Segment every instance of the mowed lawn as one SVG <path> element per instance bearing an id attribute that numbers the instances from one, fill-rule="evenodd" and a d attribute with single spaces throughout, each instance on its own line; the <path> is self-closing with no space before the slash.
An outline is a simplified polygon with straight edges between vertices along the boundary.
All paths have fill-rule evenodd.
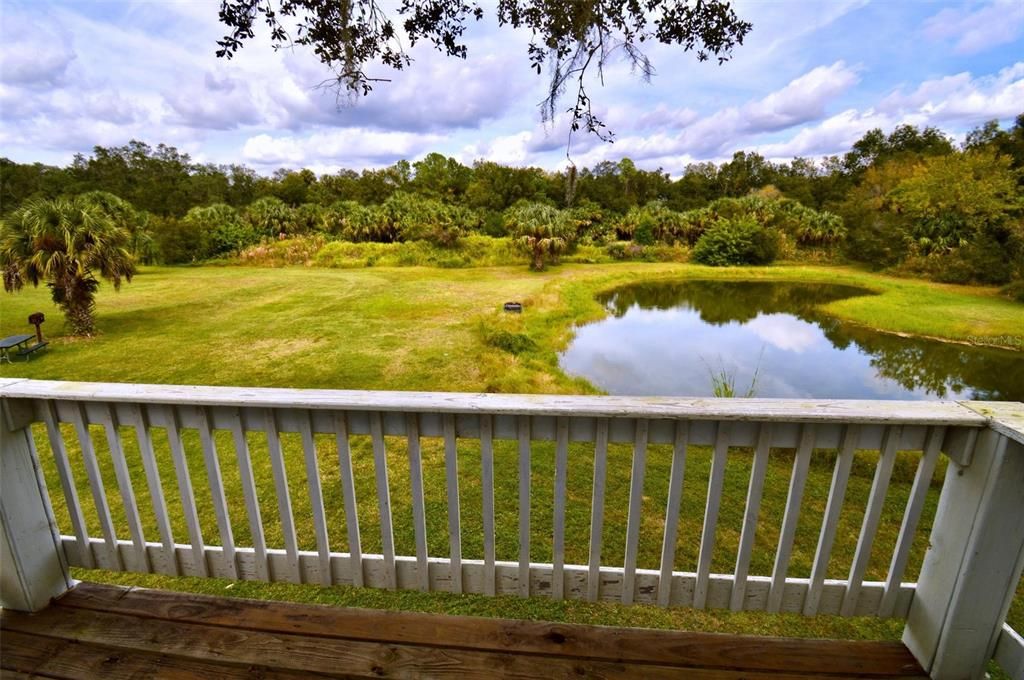
<path id="1" fill-rule="evenodd" d="M 570 338 L 572 324 L 602 315 L 593 293 L 625 283 L 658 278 L 758 278 L 863 285 L 882 294 L 833 303 L 827 310 L 850 320 L 888 330 L 960 339 L 977 336 L 995 344 L 1010 344 L 1024 326 L 1024 306 L 1003 300 L 990 291 L 881 277 L 846 268 L 792 267 L 716 270 L 686 265 L 565 265 L 537 275 L 518 267 L 454 270 L 411 268 L 358 270 L 203 268 L 147 268 L 118 294 L 103 286 L 98 305 L 100 336 L 80 341 L 61 337 L 61 317 L 43 288 L 1 298 L 0 335 L 27 331 L 26 316 L 44 310 L 52 348 L 30 362 L 0 367 L 0 375 L 47 379 L 365 389 L 554 392 L 589 392 L 594 388 L 557 371 L 557 351 Z M 898 638 L 902 622 L 678 609 L 498 597 L 462 596 L 114 574 L 78 571 L 78 578 L 170 587 L 222 594 L 353 605 L 599 623 L 790 635 L 865 638 Z M 750 451 L 731 450 L 712 570 L 731 572 L 738 544 L 751 462 Z M 569 461 L 566 562 L 587 563 L 593 447 L 572 445 Z M 776 449 L 772 455 L 750 573 L 770 575 L 794 453 Z M 789 575 L 808 576 L 834 464 L 834 451 L 819 450 L 814 454 Z M 693 447 L 687 463 L 675 567 L 695 569 L 710 463 L 707 449 Z M 647 457 L 639 567 L 658 568 L 670 458 L 669 448 L 653 445 Z M 610 447 L 602 563 L 623 564 L 631 450 L 626 445 Z M 495 444 L 497 559 L 515 560 L 518 554 L 517 459 L 513 441 Z M 858 453 L 828 577 L 844 578 L 851 563 L 877 454 Z M 535 443 L 532 464 L 532 560 L 549 561 L 551 553 L 554 448 L 550 444 Z M 916 452 L 900 452 L 867 578 L 884 579 L 917 463 Z M 459 441 L 463 557 L 483 557 L 478 443 Z M 440 441 L 423 440 L 429 553 L 447 556 L 448 543 L 443 451 Z M 379 553 L 381 544 L 371 450 L 365 437 L 352 438 L 363 551 Z M 415 554 L 405 441 L 387 438 L 397 552 Z M 317 436 L 332 550 L 346 551 L 345 519 L 334 440 Z M 300 548 L 316 549 L 301 449 L 296 436 L 283 436 Z M 249 436 L 268 544 L 283 548 L 265 437 Z M 249 529 L 230 435 L 216 433 L 236 544 L 248 545 Z M 218 533 L 196 432 L 185 433 L 204 537 L 215 545 Z M 165 437 L 158 430 L 155 440 L 176 541 L 188 539 Z M 125 429 L 126 450 L 147 538 L 157 540 L 156 526 L 134 436 Z M 517 357 L 485 343 L 481 325 L 527 333 L 540 349 Z M 125 519 L 102 429 L 93 432 L 115 521 L 126 539 Z M 912 580 L 925 548 L 944 470 L 941 464 L 932 484 L 907 577 Z M 75 479 L 94 536 L 101 532 L 84 473 Z M 50 490 L 60 490 L 44 431 L 36 430 Z M 499 312 L 502 302 L 524 301 L 527 311 L 519 318 Z M 63 533 L 72 533 L 65 508 L 59 501 L 54 504 Z M 69 428 L 64 435 L 81 470 L 75 435 Z M 1021 629 L 1024 615 L 1017 606 L 1010 621 Z"/>

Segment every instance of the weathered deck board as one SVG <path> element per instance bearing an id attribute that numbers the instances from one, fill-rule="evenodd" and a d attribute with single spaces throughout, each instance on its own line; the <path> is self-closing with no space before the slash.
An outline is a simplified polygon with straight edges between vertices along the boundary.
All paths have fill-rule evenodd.
<path id="1" fill-rule="evenodd" d="M 925 677 L 902 643 L 807 640 L 578 625 L 341 608 L 223 598 L 82 583 L 59 601 L 37 615 L 2 612 L 3 643 L 0 666 L 11 672 L 61 677 L 129 677 L 133 676 L 234 677 L 249 676 L 289 678 L 311 673 L 337 677 L 616 677 L 724 679 L 731 678 L 884 677 Z"/>

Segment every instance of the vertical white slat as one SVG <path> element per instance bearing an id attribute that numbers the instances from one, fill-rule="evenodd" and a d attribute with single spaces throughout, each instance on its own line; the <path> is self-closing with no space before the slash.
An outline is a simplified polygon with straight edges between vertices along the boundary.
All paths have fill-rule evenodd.
<path id="1" fill-rule="evenodd" d="M 892 558 L 878 613 L 879 617 L 891 617 L 894 611 L 900 584 L 907 565 L 917 529 L 945 434 L 947 428 L 937 426 L 930 429 L 924 452 L 918 466 L 904 515 L 899 535 Z"/>
<path id="2" fill-rule="evenodd" d="M 492 417 L 488 414 L 480 414 L 481 469 L 482 503 L 484 542 L 484 595 L 495 595 L 496 589 L 495 546 L 494 489 L 493 450 L 493 426 Z"/>
<path id="3" fill-rule="evenodd" d="M 304 411 L 299 415 L 298 422 L 300 434 L 302 442 L 308 487 L 318 554 L 318 565 L 321 586 L 332 586 L 333 580 L 330 563 L 330 548 L 318 462 L 316 444 L 312 431 L 311 415 L 309 411 Z"/>
<path id="4" fill-rule="evenodd" d="M 347 526 L 348 545 L 350 560 L 350 573 L 354 586 L 360 587 L 364 586 L 364 576 L 357 508 L 357 504 L 346 417 L 344 412 L 335 412 L 333 416 L 341 479 Z"/>
<path id="5" fill-rule="evenodd" d="M 44 404 L 43 416 L 50 444 L 54 457 L 72 527 L 76 537 L 76 546 L 80 555 L 81 563 L 88 568 L 94 568 L 94 562 L 87 529 L 63 437 L 61 433 L 54 403 L 47 400 Z"/>
<path id="6" fill-rule="evenodd" d="M 226 500 L 213 432 L 208 411 L 206 407 L 201 406 L 197 408 L 199 417 L 199 433 L 216 520 L 222 545 L 224 563 L 230 578 L 238 579 L 238 572 L 235 545 Z"/>
<path id="7" fill-rule="evenodd" d="M 676 421 L 675 426 L 675 435 L 667 501 L 657 598 L 657 604 L 664 607 L 669 605 L 671 597 L 672 574 L 674 566 L 678 525 L 689 433 L 689 424 L 685 421 Z"/>
<path id="8" fill-rule="evenodd" d="M 119 571 L 123 571 L 124 567 L 117 545 L 117 539 L 105 493 L 105 489 L 88 427 L 83 403 L 75 402 L 72 409 L 73 422 L 79 441 L 85 467 L 109 558 Z"/>
<path id="9" fill-rule="evenodd" d="M 297 540 L 286 470 L 275 411 L 268 408 L 265 412 L 265 427 L 267 436 L 268 448 L 278 505 L 282 534 L 287 559 L 286 563 L 292 580 L 297 583 L 303 583 L 303 575 L 299 560 Z M 273 580 L 282 580 L 278 574 L 272 574 Z"/>
<path id="10" fill-rule="evenodd" d="M 406 414 L 407 440 L 412 498 L 412 509 L 416 548 L 418 585 L 420 590 L 426 592 L 430 590 L 430 583 L 425 514 L 425 503 L 418 415 L 414 413 Z"/>
<path id="11" fill-rule="evenodd" d="M 517 420 L 519 467 L 519 555 L 518 578 L 519 596 L 528 597 L 530 593 L 530 520 L 531 466 L 530 462 L 531 446 L 530 421 L 528 416 L 520 415 Z"/>
<path id="12" fill-rule="evenodd" d="M 209 571 L 205 555 L 205 544 L 203 538 L 196 508 L 194 493 L 183 444 L 181 437 L 180 419 L 176 407 L 168 406 L 169 421 L 166 430 L 172 460 L 174 464 L 178 488 L 192 549 L 193 566 L 200 576 L 209 576 Z"/>
<path id="13" fill-rule="evenodd" d="M 147 572 L 151 572 L 152 568 L 145 544 L 145 539 L 135 494 L 127 464 L 116 414 L 110 404 L 104 404 L 99 418 L 104 429 L 121 498 L 132 543 L 132 551 L 137 567 Z"/>
<path id="14" fill-rule="evenodd" d="M 886 430 L 881 447 L 880 456 L 870 492 L 869 499 L 848 580 L 847 589 L 840 610 L 841 616 L 851 616 L 855 613 L 865 573 L 869 564 L 872 545 L 880 520 L 896 457 L 897 450 L 902 434 L 902 426 L 889 426 Z"/>
<path id="15" fill-rule="evenodd" d="M 808 587 L 803 610 L 805 615 L 809 616 L 817 614 L 832 549 L 838 528 L 848 482 L 860 431 L 858 425 L 849 425 L 844 428 L 842 439 L 835 466 Z"/>
<path id="16" fill-rule="evenodd" d="M 778 543 L 766 609 L 772 613 L 778 613 L 781 608 L 787 574 L 800 513 L 800 508 L 806 483 L 815 441 L 815 425 L 805 423 L 801 428 L 801 434 L 794 462 L 780 536 Z"/>
<path id="17" fill-rule="evenodd" d="M 622 591 L 622 604 L 631 604 L 634 598 L 635 580 L 643 497 L 643 486 L 646 463 L 646 457 L 649 423 L 647 419 L 636 419 L 635 424 L 635 437 L 631 473 L 631 478 L 624 561 L 624 569 Z"/>
<path id="18" fill-rule="evenodd" d="M 565 526 L 566 496 L 567 492 L 568 441 L 569 422 L 567 417 L 557 417 L 556 422 L 556 446 L 553 514 L 553 544 L 552 595 L 553 599 L 563 599 L 564 595 Z"/>
<path id="19" fill-rule="evenodd" d="M 594 465 L 593 474 L 591 518 L 589 552 L 589 566 L 587 599 L 592 602 L 597 601 L 600 595 L 600 570 L 604 509 L 609 421 L 603 418 L 598 420 L 596 424 Z"/>
<path id="20" fill-rule="evenodd" d="M 149 429 L 148 417 L 143 405 L 131 403 L 126 405 L 129 422 L 135 431 L 155 518 L 161 542 L 164 563 L 174 576 L 180 574 L 176 554 L 173 534 L 169 519 L 161 478 Z"/>
<path id="21" fill-rule="evenodd" d="M 759 433 L 753 459 L 743 522 L 735 570 L 735 577 L 730 602 L 730 609 L 734 611 L 742 611 L 744 607 L 749 568 L 756 532 L 773 434 L 774 429 L 772 423 L 762 423 L 759 427 Z"/>
<path id="22" fill-rule="evenodd" d="M 722 421 L 718 423 L 714 447 L 702 533 L 697 566 L 697 574 L 694 587 L 694 607 L 700 609 L 706 606 L 710 575 L 710 570 L 715 540 L 715 536 L 723 486 L 730 434 L 730 423 Z"/>
<path id="23" fill-rule="evenodd" d="M 386 587 L 392 590 L 397 589 L 397 580 L 395 562 L 395 554 L 389 485 L 388 481 L 386 449 L 383 433 L 382 417 L 380 413 L 370 413 L 369 418 L 373 453 L 383 555 L 385 568 Z"/>
<path id="24" fill-rule="evenodd" d="M 443 429 L 445 457 L 450 553 L 451 585 L 451 591 L 457 593 L 463 593 L 462 581 L 460 506 L 459 497 L 457 456 L 457 447 L 454 414 L 445 414 L 443 418 Z"/>
<path id="25" fill-rule="evenodd" d="M 270 581 L 269 568 L 264 530 L 252 466 L 250 452 L 240 411 L 237 407 L 230 411 L 230 422 L 237 462 L 239 467 L 240 481 L 246 505 L 248 521 L 255 559 L 254 569 L 258 580 Z"/>

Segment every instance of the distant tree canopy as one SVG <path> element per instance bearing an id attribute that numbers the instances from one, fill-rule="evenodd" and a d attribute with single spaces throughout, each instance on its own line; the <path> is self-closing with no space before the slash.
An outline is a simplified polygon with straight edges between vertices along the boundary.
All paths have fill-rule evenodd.
<path id="1" fill-rule="evenodd" d="M 798 157 L 787 163 L 772 162 L 757 153 L 738 151 L 726 163 L 692 163 L 675 179 L 662 169 L 644 170 L 627 158 L 578 170 L 553 172 L 534 167 L 511 167 L 484 160 L 468 165 L 438 153 L 376 169 L 347 169 L 319 176 L 309 170 L 282 169 L 266 177 L 242 165 L 197 164 L 173 147 L 133 141 L 122 147 L 99 147 L 62 168 L 0 159 L 0 217 L 6 222 L 25 203 L 79 197 L 98 207 L 128 238 L 125 246 L 139 262 L 179 263 L 229 256 L 255 243 L 309 235 L 328 240 L 387 243 L 420 241 L 452 249 L 464 235 L 511 236 L 537 247 L 537 267 L 577 246 L 615 247 L 618 254 L 664 245 L 691 248 L 712 228 L 721 247 L 758 260 L 773 250 L 750 225 L 751 221 L 779 236 L 779 258 L 810 257 L 813 252 L 952 282 L 1002 283 L 1024 278 L 1024 113 L 1006 130 L 993 121 L 973 130 L 959 147 L 935 128 L 898 127 L 890 133 L 870 130 L 845 154 L 817 162 Z"/>
<path id="2" fill-rule="evenodd" d="M 539 75 L 547 65 L 551 74 L 546 97 L 540 105 L 543 120 L 554 119 L 559 99 L 568 88 L 576 92 L 570 112 L 572 130 L 582 128 L 608 139 L 604 124 L 593 112 L 591 98 L 586 89 L 586 74 L 600 74 L 611 60 L 622 55 L 646 81 L 655 70 L 642 48 L 654 42 L 679 46 L 684 52 L 694 51 L 698 61 L 726 62 L 753 26 L 739 18 L 727 0 L 652 0 L 623 2 L 522 0 L 499 0 L 496 15 L 500 27 L 528 30 L 532 36 L 527 51 L 529 66 Z M 413 64 L 402 43 L 407 39 L 410 47 L 424 41 L 448 57 L 468 58 L 469 51 L 463 37 L 468 24 L 484 17 L 484 10 L 478 2 L 463 0 L 401 0 L 396 11 L 400 24 L 394 21 L 377 0 L 222 0 L 219 15 L 229 32 L 218 43 L 217 56 L 231 58 L 255 35 L 256 26 L 262 22 L 268 27 L 270 42 L 276 48 L 295 44 L 309 48 L 334 75 L 330 80 L 340 94 L 367 95 L 378 82 L 388 80 L 368 71 L 378 64 L 399 71 Z"/>

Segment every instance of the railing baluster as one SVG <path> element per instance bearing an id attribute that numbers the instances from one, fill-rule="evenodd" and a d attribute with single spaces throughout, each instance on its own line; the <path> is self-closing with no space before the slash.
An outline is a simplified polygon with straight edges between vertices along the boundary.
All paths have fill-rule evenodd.
<path id="1" fill-rule="evenodd" d="M 448 517 L 450 548 L 451 592 L 463 593 L 462 578 L 460 507 L 458 482 L 457 447 L 454 414 L 445 414 L 443 418 L 443 428 L 445 455 L 446 479 L 448 506 Z"/>
<path id="2" fill-rule="evenodd" d="M 565 417 L 559 417 L 556 421 L 556 448 L 553 515 L 553 544 L 552 597 L 556 599 L 564 599 L 564 559 L 565 537 L 565 515 L 567 488 L 568 442 L 569 420 Z"/>
<path id="3" fill-rule="evenodd" d="M 318 462 L 316 444 L 312 431 L 311 415 L 309 411 L 303 411 L 298 420 L 303 449 L 308 487 L 318 553 L 318 560 L 321 586 L 330 586 L 333 582 L 333 576 L 331 570 L 330 548 Z"/>
<path id="4" fill-rule="evenodd" d="M 588 593 L 587 597 L 589 601 L 596 601 L 600 595 L 600 570 L 604 509 L 609 421 L 603 417 L 596 422 L 595 444 L 589 553 Z"/>
<path id="5" fill-rule="evenodd" d="M 488 414 L 480 414 L 481 465 L 484 559 L 484 595 L 494 595 L 496 590 L 495 543 L 494 490 L 493 449 L 493 426 L 492 417 Z"/>
<path id="6" fill-rule="evenodd" d="M 159 470 L 149 429 L 148 416 L 141 404 L 127 404 L 128 418 L 135 431 L 156 522 L 161 541 L 164 562 L 172 575 L 179 575 L 180 571 L 177 564 L 173 534 L 170 523 Z"/>
<path id="7" fill-rule="evenodd" d="M 152 571 L 146 548 L 144 535 L 134 490 L 128 468 L 116 415 L 111 404 L 104 404 L 101 415 L 101 423 L 104 429 L 119 490 L 121 496 L 136 563 L 141 570 L 148 573 Z"/>
<path id="8" fill-rule="evenodd" d="M 734 580 L 729 609 L 741 612 L 744 608 L 749 567 L 755 538 L 773 434 L 774 430 L 772 423 L 762 423 L 759 428 L 758 439 L 753 460 L 743 523 L 734 576 Z"/>
<path id="9" fill-rule="evenodd" d="M 699 551 L 696 580 L 694 587 L 694 607 L 701 609 L 706 606 L 710 577 L 710 569 L 715 541 L 715 536 L 723 486 L 730 434 L 730 424 L 726 421 L 718 422 L 708 489 L 707 501 Z"/>
<path id="10" fill-rule="evenodd" d="M 531 471 L 530 458 L 531 448 L 529 416 L 518 416 L 517 423 L 519 466 L 519 547 L 518 584 L 520 597 L 528 597 L 530 593 L 530 503 Z"/>
<path id="11" fill-rule="evenodd" d="M 255 558 L 254 570 L 257 578 L 263 581 L 270 581 L 270 577 L 265 536 L 252 467 L 251 456 L 239 408 L 233 408 L 230 413 L 231 428 L 243 495 L 246 503 L 247 515 Z"/>
<path id="12" fill-rule="evenodd" d="M 69 515 L 76 538 L 77 547 L 82 565 L 88 568 L 93 568 L 95 564 L 92 553 L 90 541 L 63 437 L 60 430 L 54 402 L 44 401 L 43 416 L 50 444 L 54 457 Z"/>
<path id="13" fill-rule="evenodd" d="M 417 567 L 417 578 L 420 590 L 426 592 L 430 590 L 430 580 L 426 533 L 425 504 L 418 416 L 413 413 L 406 414 L 407 440 L 412 496 L 412 508 L 416 547 Z"/>
<path id="14" fill-rule="evenodd" d="M 870 492 L 869 501 L 863 520 L 862 526 L 850 572 L 846 591 L 840 610 L 841 616 L 851 616 L 855 614 L 863 580 L 869 562 L 872 545 L 879 523 L 896 456 L 897 450 L 902 434 L 902 426 L 888 426 L 885 432 L 878 463 Z"/>
<path id="15" fill-rule="evenodd" d="M 861 428 L 856 425 L 847 425 L 844 430 L 841 446 L 836 461 L 827 503 L 803 609 L 805 615 L 811 616 L 817 613 L 832 550 L 838 527 L 850 473 Z"/>
<path id="16" fill-rule="evenodd" d="M 333 417 L 346 518 L 351 577 L 354 585 L 361 588 L 364 584 L 364 579 L 360 535 L 358 520 L 357 504 L 346 417 L 344 412 L 334 412 Z"/>
<path id="17" fill-rule="evenodd" d="M 668 606 L 671 598 L 672 574 L 674 565 L 678 525 L 689 433 L 689 424 L 685 421 L 676 421 L 675 426 L 675 437 L 670 475 L 658 586 L 657 603 L 661 606 Z"/>
<path id="18" fill-rule="evenodd" d="M 205 546 L 197 513 L 193 488 L 187 463 L 180 431 L 180 420 L 177 410 L 174 406 L 167 406 L 169 419 L 166 431 L 170 450 L 175 469 L 180 498 L 192 548 L 193 566 L 200 576 L 206 577 L 210 574 L 205 556 Z"/>
<path id="19" fill-rule="evenodd" d="M 198 410 L 199 418 L 199 432 L 214 510 L 222 545 L 224 564 L 230 578 L 238 579 L 238 572 L 233 534 L 227 507 L 223 484 L 210 417 L 207 408 L 200 406 Z"/>
<path id="20" fill-rule="evenodd" d="M 632 604 L 634 597 L 636 568 L 643 497 L 643 486 L 646 463 L 646 455 L 649 423 L 647 419 L 636 419 L 635 424 L 635 437 L 631 473 L 631 478 L 626 538 L 622 592 L 622 604 Z"/>
<path id="21" fill-rule="evenodd" d="M 879 608 L 878 616 L 885 617 L 892 616 L 899 592 L 900 584 L 908 562 L 919 520 L 923 510 L 933 474 L 937 463 L 946 428 L 937 426 L 930 429 L 923 456 L 919 463 L 904 515 Z"/>
<path id="22" fill-rule="evenodd" d="M 297 583 L 303 583 L 304 579 L 299 558 L 296 533 L 284 458 L 277 422 L 276 411 L 269 409 L 265 411 L 265 423 L 269 454 L 277 499 L 282 533 L 287 559 L 287 564 L 292 580 Z M 274 573 L 274 579 L 278 580 L 278 575 Z"/>
<path id="23" fill-rule="evenodd" d="M 380 525 L 386 582 L 386 586 L 393 590 L 397 588 L 397 578 L 395 568 L 395 554 L 390 497 L 387 469 L 387 461 L 381 414 L 376 412 L 369 415 L 378 502 Z"/>
<path id="24" fill-rule="evenodd" d="M 117 540 L 101 475 L 86 418 L 84 402 L 75 402 L 72 409 L 73 416 L 73 423 L 77 433 L 85 467 L 108 554 L 116 570 L 123 571 L 124 567 L 117 544 Z"/>
<path id="25" fill-rule="evenodd" d="M 786 577 L 800 513 L 800 509 L 815 441 L 815 425 L 805 424 L 801 428 L 801 434 L 794 462 L 783 521 L 775 559 L 767 605 L 767 612 L 776 613 L 780 611 L 784 594 Z"/>

